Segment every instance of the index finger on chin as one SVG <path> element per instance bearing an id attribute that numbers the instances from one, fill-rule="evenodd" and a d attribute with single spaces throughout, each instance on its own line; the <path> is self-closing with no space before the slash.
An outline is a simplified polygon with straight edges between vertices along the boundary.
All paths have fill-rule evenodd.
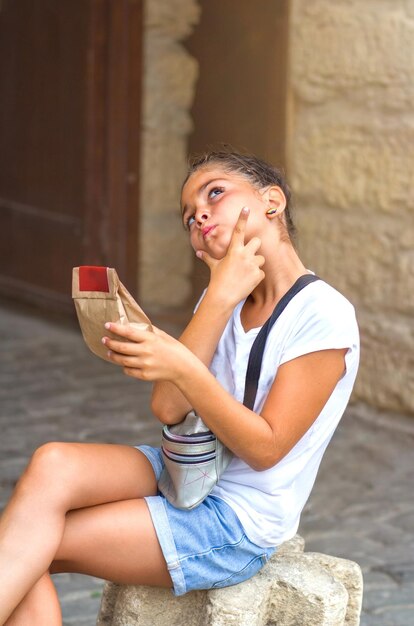
<path id="1" fill-rule="evenodd" d="M 245 206 L 241 211 L 238 219 L 234 228 L 230 244 L 230 247 L 236 244 L 236 245 L 240 243 L 244 245 L 245 231 L 247 221 L 249 214 L 249 208 Z"/>

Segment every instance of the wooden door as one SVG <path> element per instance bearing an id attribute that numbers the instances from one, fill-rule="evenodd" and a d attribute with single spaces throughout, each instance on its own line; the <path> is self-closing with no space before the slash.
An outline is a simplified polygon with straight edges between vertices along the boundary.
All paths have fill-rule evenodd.
<path id="1" fill-rule="evenodd" d="M 142 53 L 142 0 L 2 0 L 0 12 L 0 292 L 4 295 L 23 298 L 54 309 L 71 307 L 71 268 L 81 264 L 109 265 L 115 267 L 133 292 L 137 278 L 139 151 Z"/>

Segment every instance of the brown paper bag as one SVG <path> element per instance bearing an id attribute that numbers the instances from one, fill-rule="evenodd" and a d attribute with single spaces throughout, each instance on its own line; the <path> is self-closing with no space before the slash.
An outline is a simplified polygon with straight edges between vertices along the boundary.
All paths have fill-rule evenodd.
<path id="1" fill-rule="evenodd" d="M 73 268 L 72 281 L 72 293 L 79 322 L 84 339 L 87 345 L 94 354 L 108 361 L 107 353 L 108 349 L 102 342 L 102 337 L 106 336 L 122 340 L 103 327 L 106 322 L 114 322 L 124 324 L 130 324 L 141 330 L 153 330 L 151 322 L 120 281 L 115 269 L 105 267 L 81 266 Z"/>

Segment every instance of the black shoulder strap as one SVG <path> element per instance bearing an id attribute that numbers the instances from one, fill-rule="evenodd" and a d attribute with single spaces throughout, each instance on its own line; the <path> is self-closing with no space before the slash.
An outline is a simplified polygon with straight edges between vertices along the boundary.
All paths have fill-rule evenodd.
<path id="1" fill-rule="evenodd" d="M 315 274 L 307 274 L 298 278 L 297 280 L 281 299 L 276 306 L 272 314 L 261 329 L 252 346 L 249 357 L 246 375 L 245 390 L 243 404 L 253 410 L 257 390 L 261 367 L 265 344 L 269 333 L 273 325 L 292 298 L 308 284 L 320 279 Z"/>

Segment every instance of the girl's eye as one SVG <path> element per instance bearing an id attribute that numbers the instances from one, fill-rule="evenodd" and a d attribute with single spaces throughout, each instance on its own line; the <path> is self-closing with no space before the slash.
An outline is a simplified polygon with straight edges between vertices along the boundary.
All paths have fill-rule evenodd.
<path id="1" fill-rule="evenodd" d="M 214 198 L 224 192 L 224 188 L 220 187 L 213 187 L 208 193 L 208 197 L 210 198 Z"/>
<path id="2" fill-rule="evenodd" d="M 191 225 L 195 222 L 195 218 L 194 215 L 187 217 L 185 224 L 187 229 L 190 229 Z"/>

